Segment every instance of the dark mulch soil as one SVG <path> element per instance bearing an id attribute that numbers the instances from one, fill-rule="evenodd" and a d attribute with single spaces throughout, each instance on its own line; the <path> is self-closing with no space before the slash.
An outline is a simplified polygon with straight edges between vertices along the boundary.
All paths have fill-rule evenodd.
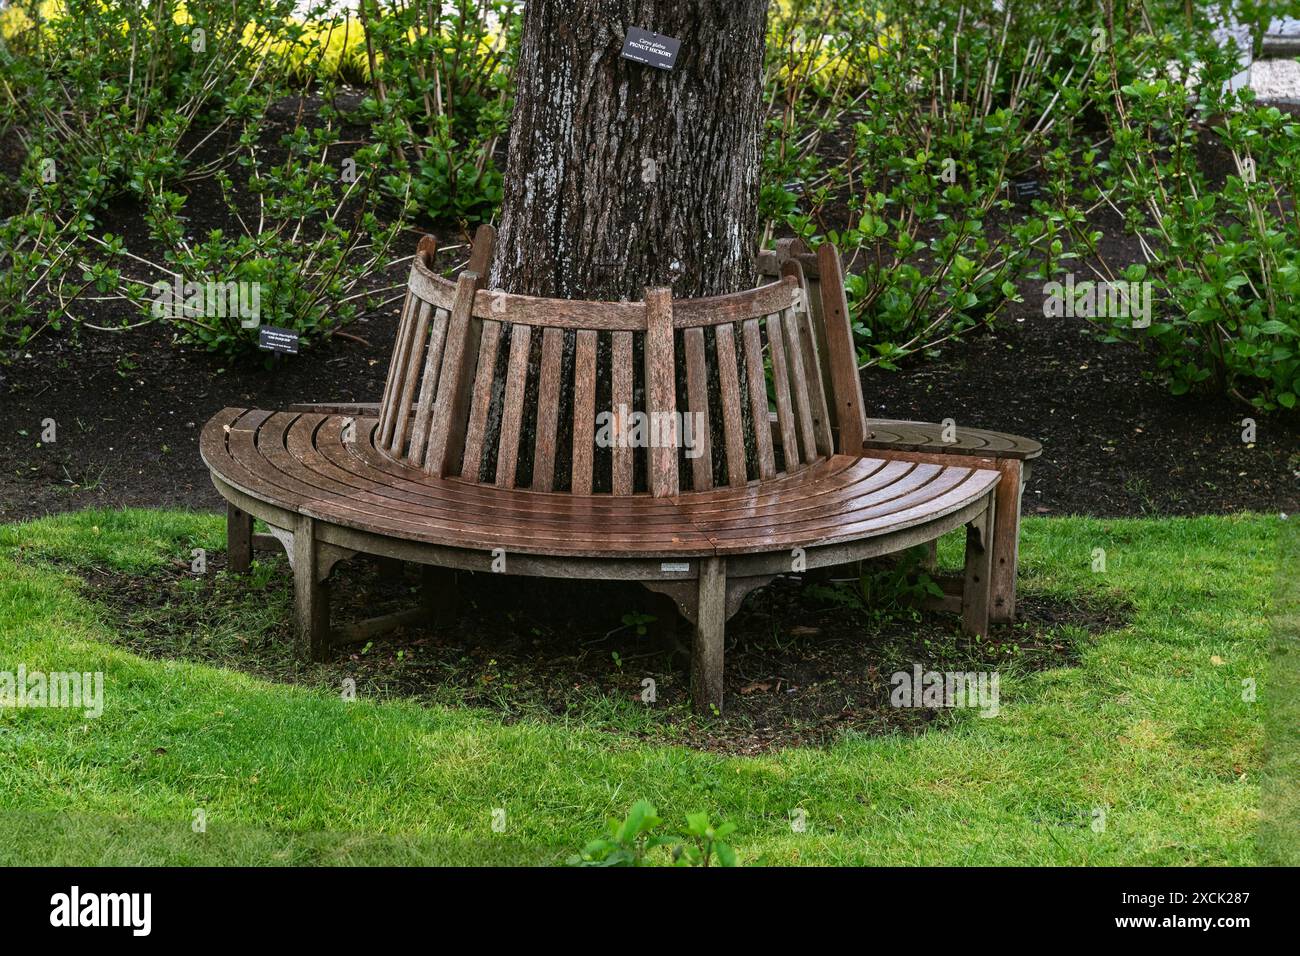
<path id="1" fill-rule="evenodd" d="M 278 555 L 250 583 L 227 579 L 218 554 L 200 579 L 184 564 L 147 577 L 86 571 L 88 597 L 102 604 L 115 622 L 118 640 L 137 653 L 167 659 L 184 658 L 245 670 L 270 680 L 338 689 L 352 677 L 359 697 L 406 697 L 428 702 L 487 708 L 507 720 L 576 718 L 616 732 L 727 753 L 754 754 L 785 746 L 822 745 L 847 732 L 865 734 L 914 733 L 951 718 L 951 710 L 891 706 L 891 676 L 920 662 L 935 671 L 998 671 L 1003 682 L 1011 675 L 1073 664 L 1086 637 L 1126 624 L 1132 608 L 1093 598 L 1073 602 L 1026 595 L 1019 624 L 995 629 L 987 642 L 963 639 L 955 616 L 906 610 L 875 616 L 845 600 L 843 589 L 830 581 L 808 584 L 785 578 L 754 594 L 728 626 L 725 716 L 702 720 L 690 715 L 687 665 L 675 636 L 650 617 L 646 591 L 621 583 L 535 582 L 498 575 L 460 575 L 461 607 L 437 626 L 408 629 L 391 640 L 340 651 L 324 665 L 298 665 L 290 652 L 290 573 Z M 369 561 L 357 561 L 335 577 L 341 620 L 355 607 L 370 616 L 414 602 L 417 579 L 385 580 Z M 647 679 L 654 682 L 655 701 L 642 700 Z"/>

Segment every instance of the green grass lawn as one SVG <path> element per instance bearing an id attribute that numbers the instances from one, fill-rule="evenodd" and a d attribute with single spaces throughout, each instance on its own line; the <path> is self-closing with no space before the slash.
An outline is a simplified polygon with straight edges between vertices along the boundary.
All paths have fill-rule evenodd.
<path id="1" fill-rule="evenodd" d="M 1095 593 L 1133 603 L 1132 624 L 1085 640 L 1078 666 L 1012 676 L 1001 684 L 1001 715 L 987 720 L 967 711 L 920 735 L 846 736 L 829 748 L 788 749 L 760 757 L 728 757 L 657 742 L 581 720 L 503 720 L 492 712 L 395 700 L 346 702 L 327 690 L 267 683 L 228 669 L 139 657 L 114 645 L 112 617 L 88 598 L 70 569 L 95 567 L 148 573 L 197 547 L 224 548 L 222 519 L 181 512 L 97 511 L 0 527 L 0 671 L 104 671 L 106 705 L 98 720 L 70 710 L 0 708 L 0 864 L 560 863 L 639 798 L 649 798 L 674 828 L 692 811 L 738 824 L 732 839 L 742 864 L 1245 864 L 1296 861 L 1296 794 L 1297 522 L 1257 516 L 1159 520 L 1036 519 L 1025 521 L 1021 587 L 1040 595 Z M 1106 550 L 1106 572 L 1090 569 L 1094 548 Z M 804 833 L 790 826 L 794 810 L 805 811 Z M 1255 679 L 1256 701 L 1242 699 L 1246 679 Z M 496 809 L 505 809 L 504 833 L 492 829 Z M 197 809 L 206 815 L 206 833 L 192 829 Z"/>

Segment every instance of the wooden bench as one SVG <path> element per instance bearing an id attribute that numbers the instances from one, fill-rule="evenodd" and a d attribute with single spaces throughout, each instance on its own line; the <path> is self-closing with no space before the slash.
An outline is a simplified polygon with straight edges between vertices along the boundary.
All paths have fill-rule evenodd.
<path id="1" fill-rule="evenodd" d="M 280 411 L 226 408 L 205 425 L 200 446 L 216 487 L 229 502 L 230 567 L 247 569 L 254 545 L 270 543 L 252 534 L 252 519 L 262 519 L 289 555 L 294 574 L 298 649 L 313 660 L 396 619 L 331 630 L 327 578 L 336 562 L 360 553 L 424 565 L 430 588 L 450 588 L 445 569 L 636 581 L 668 597 L 694 628 L 690 689 L 697 710 L 722 709 L 724 627 L 747 593 L 779 575 L 893 553 L 966 527 L 966 556 L 960 608 L 965 633 L 987 634 L 993 591 L 993 541 L 1002 476 L 999 459 L 970 448 L 958 456 L 897 447 L 871 448 L 837 252 L 829 243 L 819 248 L 816 309 L 800 261 L 784 262 L 775 281 L 739 294 L 675 302 L 668 289 L 650 289 L 639 303 L 537 299 L 483 288 L 494 233 L 484 226 L 476 237 L 469 267 L 453 282 L 433 270 L 433 240 L 422 240 L 411 273 L 384 393 L 378 405 L 299 406 Z M 657 442 L 618 441 L 640 414 L 659 426 Z"/>

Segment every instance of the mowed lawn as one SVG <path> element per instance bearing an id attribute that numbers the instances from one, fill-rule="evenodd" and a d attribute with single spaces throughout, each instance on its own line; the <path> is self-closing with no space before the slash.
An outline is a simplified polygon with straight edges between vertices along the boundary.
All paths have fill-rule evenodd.
<path id="1" fill-rule="evenodd" d="M 1265 718 L 1296 702 L 1296 591 L 1281 588 L 1300 568 L 1297 521 L 1265 516 L 1157 520 L 1031 519 L 1024 524 L 1022 589 L 1045 595 L 1099 594 L 1133 603 L 1132 624 L 1085 640 L 1078 666 L 1004 677 L 996 719 L 963 712 L 945 726 L 913 736 L 848 736 L 828 748 L 789 749 L 761 757 L 728 757 L 655 742 L 577 721 L 504 722 L 491 712 L 390 701 L 344 701 L 337 693 L 268 683 L 211 666 L 145 659 L 113 645 L 113 617 L 86 597 L 73 567 L 150 571 L 200 548 L 224 548 L 224 519 L 186 512 L 94 511 L 0 528 L 0 671 L 104 671 L 104 713 L 96 720 L 70 710 L 0 709 L 0 864 L 561 863 L 639 798 L 648 798 L 675 829 L 691 811 L 738 824 L 733 839 L 741 864 L 1249 864 L 1296 860 L 1295 720 Z M 1104 573 L 1091 569 L 1096 548 L 1107 552 Z M 197 810 L 206 818 L 206 832 L 194 832 Z"/>

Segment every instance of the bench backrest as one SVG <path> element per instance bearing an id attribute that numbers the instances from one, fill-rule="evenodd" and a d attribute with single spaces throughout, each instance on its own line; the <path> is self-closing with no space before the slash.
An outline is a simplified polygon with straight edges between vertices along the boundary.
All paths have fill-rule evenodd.
<path id="1" fill-rule="evenodd" d="M 485 225 L 476 236 L 469 265 L 454 283 L 433 271 L 434 240 L 422 239 L 411 272 L 380 413 L 377 443 L 387 455 L 432 474 L 536 490 L 664 496 L 762 480 L 800 469 L 839 450 L 860 453 L 865 423 L 837 253 L 827 243 L 818 256 L 818 300 L 814 310 L 801 262 L 787 258 L 771 283 L 738 294 L 674 301 L 669 289 L 649 289 L 641 302 L 598 302 L 533 298 L 482 288 L 495 234 Z"/>

